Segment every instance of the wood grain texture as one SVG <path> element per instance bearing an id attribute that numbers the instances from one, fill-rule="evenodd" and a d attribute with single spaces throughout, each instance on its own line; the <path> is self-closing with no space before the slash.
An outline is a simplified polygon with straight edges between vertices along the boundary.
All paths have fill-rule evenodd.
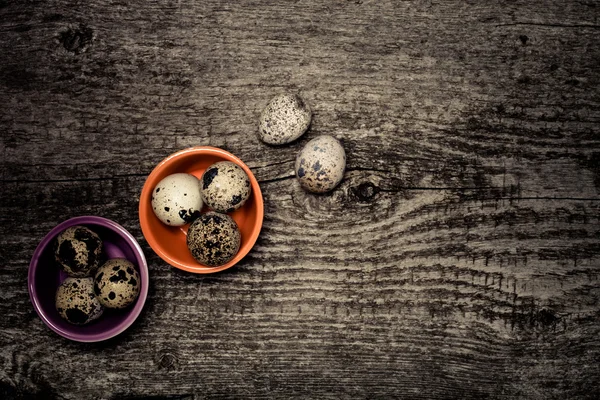
<path id="1" fill-rule="evenodd" d="M 173 0 L 122 1 L 0 0 L 0 150 L 2 154 L 0 204 L 0 398 L 116 399 L 155 396 L 174 399 L 203 398 L 386 398 L 595 399 L 600 397 L 600 67 L 600 6 L 594 1 L 379 1 L 234 2 Z M 140 232 L 136 207 L 144 180 L 156 163 L 172 152 L 193 145 L 216 145 L 234 153 L 249 165 L 260 182 L 265 200 L 265 223 L 256 247 L 237 267 L 213 276 L 196 276 L 170 268 L 151 251 Z M 26 284 L 28 262 L 37 244 L 52 227 L 71 216 L 96 214 L 118 221 L 138 238 L 147 256 L 152 278 L 148 302 L 139 320 L 123 335 L 98 345 L 66 342 L 46 328 L 30 306 Z M 317 196 L 303 192 L 293 177 L 293 159 L 304 143 L 322 133 L 342 139 L 349 159 L 343 183 L 332 194 Z M 285 89 L 300 93 L 315 111 L 311 128 L 303 138 L 287 147 L 266 147 L 256 136 L 257 117 L 270 98 Z"/>

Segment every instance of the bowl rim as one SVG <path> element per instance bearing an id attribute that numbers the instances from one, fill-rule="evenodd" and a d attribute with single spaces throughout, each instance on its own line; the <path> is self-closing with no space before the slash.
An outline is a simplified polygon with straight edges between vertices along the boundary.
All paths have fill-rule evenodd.
<path id="1" fill-rule="evenodd" d="M 142 188 L 139 203 L 138 215 L 143 236 L 146 240 L 154 252 L 164 261 L 173 267 L 192 273 L 203 274 L 209 274 L 219 272 L 232 267 L 241 261 L 250 251 L 254 246 L 261 232 L 264 218 L 264 203 L 261 189 L 258 181 L 248 166 L 239 158 L 233 154 L 221 148 L 210 146 L 195 146 L 180 150 L 169 155 L 157 164 L 147 178 Z M 247 251 L 243 252 L 239 251 L 234 258 L 224 265 L 213 267 L 205 266 L 198 263 L 198 266 L 191 266 L 187 264 L 179 262 L 172 258 L 157 245 L 145 218 L 141 217 L 149 211 L 150 207 L 149 203 L 150 199 L 150 195 L 153 188 L 149 188 L 149 182 L 159 175 L 166 166 L 175 160 L 191 154 L 206 155 L 216 155 L 233 162 L 242 167 L 250 179 L 252 190 L 258 201 L 256 203 L 258 224 L 252 230 L 252 235 L 248 238 Z"/>
<path id="2" fill-rule="evenodd" d="M 132 325 L 141 312 L 146 302 L 149 286 L 149 272 L 145 256 L 141 247 L 135 238 L 123 227 L 117 223 L 104 217 L 87 215 L 83 216 L 74 217 L 62 222 L 54 227 L 39 243 L 34 252 L 28 268 L 28 288 L 29 294 L 33 307 L 40 318 L 49 328 L 58 334 L 68 339 L 79 342 L 97 342 L 107 340 L 116 336 L 123 332 Z M 62 329 L 54 323 L 44 312 L 41 306 L 36 290 L 34 282 L 34 272 L 38 267 L 41 256 L 44 251 L 54 238 L 58 234 L 68 227 L 78 225 L 93 225 L 96 224 L 108 228 L 115 231 L 123 237 L 133 249 L 140 272 L 140 276 L 145 276 L 146 279 L 141 279 L 142 283 L 136 303 L 122 322 L 112 328 L 102 332 L 90 334 L 81 334 L 72 332 Z"/>

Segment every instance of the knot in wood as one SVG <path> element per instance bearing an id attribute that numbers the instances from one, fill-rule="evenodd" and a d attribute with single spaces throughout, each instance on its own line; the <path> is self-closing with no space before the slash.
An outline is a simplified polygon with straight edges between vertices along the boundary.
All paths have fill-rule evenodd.
<path id="1" fill-rule="evenodd" d="M 545 328 L 550 327 L 554 325 L 558 322 L 559 318 L 552 311 L 545 309 L 541 309 L 538 313 L 536 318 L 539 325 L 540 325 Z"/>
<path id="2" fill-rule="evenodd" d="M 522 45 L 526 45 L 527 42 L 529 38 L 527 37 L 529 36 L 524 35 L 520 35 L 519 38 L 520 42 L 521 40 Z"/>
<path id="3" fill-rule="evenodd" d="M 368 201 L 372 199 L 377 193 L 378 189 L 373 183 L 369 182 L 364 182 L 354 189 L 354 192 L 357 198 L 362 201 Z"/>
<path id="4" fill-rule="evenodd" d="M 61 33 L 60 37 L 60 41 L 63 45 L 64 48 L 68 51 L 78 54 L 84 51 L 88 48 L 92 41 L 93 37 L 93 30 L 84 24 L 80 24 L 78 27 L 73 29 L 71 28 Z"/>
<path id="5" fill-rule="evenodd" d="M 158 366 L 160 370 L 161 369 L 172 370 L 177 368 L 177 360 L 176 356 L 171 353 L 166 352 L 160 355 L 158 362 Z"/>

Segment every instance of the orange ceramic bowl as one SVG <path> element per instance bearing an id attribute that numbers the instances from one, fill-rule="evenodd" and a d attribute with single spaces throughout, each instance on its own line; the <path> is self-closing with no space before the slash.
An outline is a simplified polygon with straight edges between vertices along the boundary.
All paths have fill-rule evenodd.
<path id="1" fill-rule="evenodd" d="M 219 148 L 204 146 L 183 149 L 169 156 L 159 163 L 148 177 L 143 187 L 139 204 L 139 216 L 142 232 L 150 247 L 165 261 L 176 268 L 195 273 L 212 273 L 224 270 L 233 266 L 246 256 L 254 245 L 259 235 L 262 226 L 264 214 L 264 208 L 261 190 L 257 181 L 250 169 L 238 158 L 232 154 Z M 241 232 L 241 242 L 239 251 L 233 259 L 224 265 L 213 267 L 202 265 L 193 258 L 187 247 L 186 240 L 187 231 L 189 224 L 180 227 L 168 226 L 162 223 L 154 214 L 151 204 L 151 194 L 156 185 L 166 176 L 176 173 L 189 173 L 200 179 L 204 171 L 211 165 L 220 161 L 231 161 L 243 168 L 251 182 L 251 195 L 243 206 L 229 214 L 236 222 Z M 205 205 L 202 212 L 209 210 Z"/>

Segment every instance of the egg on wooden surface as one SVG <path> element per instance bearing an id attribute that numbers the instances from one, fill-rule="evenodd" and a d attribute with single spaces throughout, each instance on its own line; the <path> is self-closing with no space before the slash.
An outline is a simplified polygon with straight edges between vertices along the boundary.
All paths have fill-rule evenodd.
<path id="1" fill-rule="evenodd" d="M 69 276 L 78 277 L 90 276 L 98 267 L 102 255 L 103 247 L 102 241 L 96 233 L 84 226 L 73 226 L 66 229 L 58 235 L 54 245 L 54 254 L 56 260 L 62 268 Z"/>
<path id="2" fill-rule="evenodd" d="M 131 262 L 125 259 L 119 258 L 109 260 L 100 267 L 97 272 L 94 279 L 94 292 L 98 300 L 104 307 L 116 309 L 121 309 L 126 307 L 133 303 L 139 295 L 141 287 L 140 275 Z"/>
<path id="3" fill-rule="evenodd" d="M 202 188 L 201 191 L 201 196 L 204 203 L 213 210 L 224 213 L 233 211 L 241 207 L 246 202 L 250 195 L 251 191 L 251 185 L 249 177 L 243 169 L 235 163 L 228 161 L 220 161 L 209 166 L 205 171 L 201 179 Z"/>
<path id="4" fill-rule="evenodd" d="M 200 212 L 203 204 L 200 192 L 200 182 L 195 176 L 185 173 L 177 173 L 168 176 L 161 180 L 153 190 L 151 197 L 152 208 L 158 219 L 165 224 L 172 226 L 181 226 L 192 221 Z"/>
<path id="5" fill-rule="evenodd" d="M 207 212 L 196 219 L 189 227 L 187 235 L 187 246 L 195 260 L 204 265 L 209 266 L 219 266 L 227 263 L 236 255 L 239 249 L 241 241 L 241 234 L 235 221 L 229 216 L 225 214 L 214 212 Z"/>
<path id="6" fill-rule="evenodd" d="M 299 96 L 295 94 L 285 93 L 277 96 L 271 100 L 262 112 L 259 121 L 259 137 L 264 143 L 275 145 L 280 145 L 289 143 L 297 139 L 304 134 L 310 125 L 312 116 L 310 108 L 304 100 Z"/>
<path id="7" fill-rule="evenodd" d="M 333 190 L 341 181 L 344 174 L 346 163 L 346 157 L 344 149 L 339 141 L 332 136 L 324 135 L 315 138 L 308 142 L 298 154 L 296 159 L 295 166 L 296 176 L 302 188 L 313 193 L 324 193 Z"/>
<path id="8" fill-rule="evenodd" d="M 71 277 L 67 277 L 58 288 L 56 293 L 55 300 L 56 309 L 62 318 L 72 324 L 79 325 L 87 324 L 99 318 L 103 314 L 104 309 L 94 294 L 94 280 L 90 277 L 79 278 Z"/>

